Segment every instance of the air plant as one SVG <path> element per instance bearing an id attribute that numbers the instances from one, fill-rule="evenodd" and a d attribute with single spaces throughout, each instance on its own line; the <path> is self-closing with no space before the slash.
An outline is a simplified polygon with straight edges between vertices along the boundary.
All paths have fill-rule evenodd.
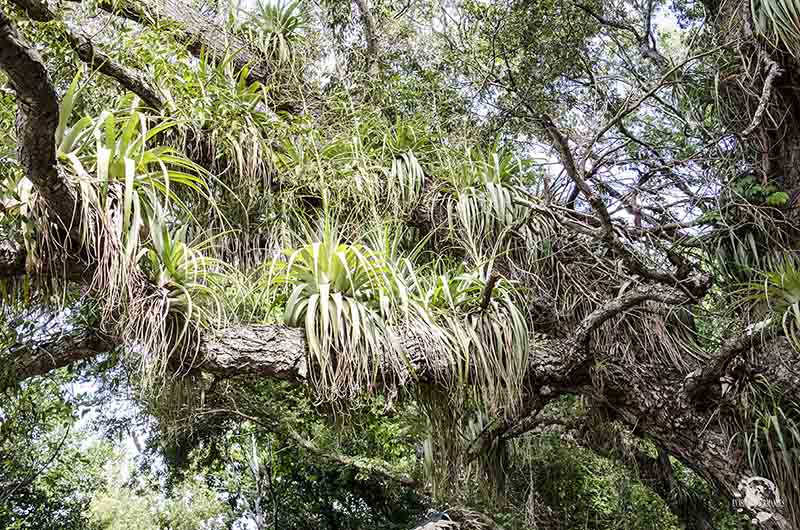
<path id="1" fill-rule="evenodd" d="M 438 275 L 424 294 L 423 306 L 430 311 L 446 331 L 453 353 L 453 358 L 461 384 L 469 384 L 477 390 L 492 413 L 513 414 L 519 404 L 523 379 L 527 370 L 530 330 L 516 291 L 511 283 L 492 272 L 493 268 L 491 262 L 476 270 L 451 276 L 447 274 Z"/>
<path id="2" fill-rule="evenodd" d="M 774 319 L 780 323 L 786 336 L 792 341 L 796 348 L 800 348 L 800 270 L 797 259 L 791 256 L 786 256 L 776 263 L 773 270 L 761 273 L 761 281 L 750 282 L 743 291 L 752 293 L 746 298 L 758 305 L 765 308 Z"/>
<path id="3" fill-rule="evenodd" d="M 307 24 L 302 4 L 299 0 L 273 2 L 265 1 L 258 4 L 257 8 L 238 25 L 239 30 L 249 35 L 263 53 L 268 57 L 281 63 L 286 63 L 290 61 L 295 47 L 302 39 Z"/>
<path id="4" fill-rule="evenodd" d="M 797 403 L 786 402 L 782 391 L 762 379 L 749 385 L 744 395 L 746 410 L 741 428 L 748 463 L 753 470 L 770 478 L 775 482 L 783 496 L 782 500 L 790 522 L 795 526 L 800 522 L 800 408 Z"/>
<path id="5" fill-rule="evenodd" d="M 319 371 L 317 384 L 322 394 L 331 398 L 350 396 L 365 388 L 371 388 L 376 382 L 380 370 L 390 373 L 401 369 L 400 352 L 390 327 L 409 307 L 408 290 L 398 275 L 380 254 L 361 245 L 342 243 L 329 228 L 321 237 L 299 248 L 287 252 L 288 259 L 284 274 L 277 279 L 291 290 L 285 303 L 284 320 L 289 326 L 301 326 L 305 328 L 309 352 Z"/>
<path id="6" fill-rule="evenodd" d="M 796 0 L 751 0 L 750 5 L 751 13 L 756 31 L 777 46 L 782 46 L 787 52 L 796 57 L 800 46 L 800 2 Z"/>
<path id="7" fill-rule="evenodd" d="M 186 228 L 171 228 L 193 218 L 188 201 L 213 202 L 207 193 L 206 172 L 173 148 L 150 144 L 177 125 L 167 118 L 151 126 L 151 119 L 138 110 L 138 98 L 123 96 L 116 109 L 104 111 L 97 117 L 84 116 L 70 124 L 78 89 L 77 76 L 63 99 L 57 133 L 58 155 L 69 178 L 79 191 L 83 210 L 80 220 L 82 247 L 97 254 L 97 264 L 91 288 L 103 305 L 104 325 L 121 334 L 130 351 L 136 353 L 143 372 L 144 387 L 165 374 L 168 367 L 183 373 L 195 362 L 187 358 L 196 354 L 196 330 L 221 319 L 221 305 L 214 291 L 215 281 L 221 265 L 203 255 L 209 244 L 193 245 L 186 242 Z"/>

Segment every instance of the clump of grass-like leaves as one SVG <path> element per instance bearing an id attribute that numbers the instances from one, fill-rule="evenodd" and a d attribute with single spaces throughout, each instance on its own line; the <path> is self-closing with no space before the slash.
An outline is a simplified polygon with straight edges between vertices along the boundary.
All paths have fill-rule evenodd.
<path id="1" fill-rule="evenodd" d="M 424 295 L 423 304 L 441 324 L 450 340 L 459 382 L 463 384 L 472 383 L 490 412 L 504 414 L 513 413 L 519 403 L 529 352 L 529 329 L 526 318 L 512 285 L 506 280 L 492 273 L 492 268 L 490 263 L 476 271 L 460 273 L 454 276 L 443 274 L 435 277 Z"/>
<path id="2" fill-rule="evenodd" d="M 491 267 L 450 276 L 415 266 L 414 259 L 419 257 L 420 245 L 406 252 L 400 249 L 404 239 L 402 232 L 388 230 L 376 231 L 368 235 L 365 242 L 345 241 L 329 226 L 318 235 L 310 235 L 307 242 L 266 263 L 254 283 L 261 294 L 247 296 L 241 307 L 251 315 L 276 316 L 275 307 L 283 307 L 282 319 L 287 325 L 305 328 L 309 355 L 313 366 L 312 377 L 321 396 L 329 400 L 348 398 L 382 384 L 390 387 L 413 377 L 415 368 L 431 370 L 447 380 L 442 382 L 476 389 L 492 412 L 509 413 L 519 404 L 528 355 L 529 335 L 527 322 L 512 284 L 491 272 Z"/>
<path id="3" fill-rule="evenodd" d="M 511 253 L 523 263 L 531 266 L 552 238 L 553 224 L 549 218 L 537 211 L 537 205 L 531 202 L 531 195 L 527 189 L 536 177 L 531 171 L 529 162 L 518 159 L 510 150 L 494 148 L 486 152 L 468 150 L 463 162 L 445 173 L 445 184 L 441 189 L 438 199 L 443 205 L 447 213 L 448 229 L 473 258 L 492 252 Z"/>
<path id="4" fill-rule="evenodd" d="M 262 53 L 270 59 L 279 63 L 286 63 L 291 60 L 297 46 L 302 42 L 307 23 L 306 16 L 303 11 L 303 4 L 298 0 L 285 1 L 281 0 L 276 2 L 268 1 L 259 2 L 254 11 L 243 16 L 241 21 L 232 21 L 235 29 L 247 36 L 250 42 L 254 42 Z"/>
<path id="5" fill-rule="evenodd" d="M 221 305 L 213 291 L 214 271 L 220 268 L 202 255 L 203 248 L 190 246 L 185 240 L 186 229 L 175 228 L 192 217 L 188 201 L 200 199 L 208 203 L 207 186 L 202 169 L 172 148 L 151 143 L 177 124 L 168 118 L 152 125 L 152 119 L 139 111 L 137 98 L 123 97 L 117 109 L 104 111 L 97 117 L 84 116 L 68 126 L 77 94 L 77 77 L 63 99 L 57 136 L 59 158 L 69 178 L 79 191 L 83 209 L 80 220 L 81 247 L 96 258 L 97 264 L 92 283 L 92 292 L 102 303 L 103 324 L 110 332 L 119 334 L 140 363 L 145 387 L 166 375 L 168 369 L 180 374 L 191 368 L 196 354 L 197 329 L 219 319 Z"/>
<path id="6" fill-rule="evenodd" d="M 284 320 L 290 326 L 305 327 L 309 353 L 317 369 L 314 376 L 320 393 L 327 398 L 351 397 L 362 389 L 373 387 L 380 374 L 389 377 L 403 369 L 402 353 L 390 326 L 409 312 L 408 289 L 392 266 L 378 253 L 362 245 L 344 243 L 330 230 L 326 230 L 320 238 L 289 252 L 284 272 L 278 279 L 290 291 L 285 303 Z"/>
<path id="7" fill-rule="evenodd" d="M 786 401 L 782 391 L 762 381 L 749 386 L 747 409 L 742 426 L 743 438 L 749 465 L 756 473 L 761 473 L 775 482 L 781 495 L 785 513 L 792 527 L 800 526 L 800 405 Z"/>
<path id="8" fill-rule="evenodd" d="M 762 280 L 750 283 L 747 288 L 752 294 L 747 298 L 755 302 L 757 310 L 765 311 L 773 318 L 780 323 L 786 336 L 791 340 L 795 347 L 800 349 L 800 269 L 797 258 L 786 254 L 781 260 L 777 261 L 772 269 L 761 273 Z"/>
<path id="9" fill-rule="evenodd" d="M 780 45 L 791 54 L 796 57 L 800 46 L 800 3 L 796 0 L 751 0 L 750 4 L 752 17 L 754 22 L 756 31 L 775 45 Z"/>

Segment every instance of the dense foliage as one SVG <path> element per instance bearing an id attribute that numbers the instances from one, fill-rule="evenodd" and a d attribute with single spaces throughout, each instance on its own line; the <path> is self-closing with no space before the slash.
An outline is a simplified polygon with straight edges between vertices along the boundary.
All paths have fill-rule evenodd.
<path id="1" fill-rule="evenodd" d="M 796 0 L 755 0 L 748 4 L 606 0 L 390 1 L 256 2 L 0 0 L 0 417 L 0 527 L 14 529 L 412 528 L 427 521 L 464 528 L 633 529 L 798 528 L 800 518 L 800 270 L 797 227 L 800 187 L 800 104 L 796 101 L 800 8 Z"/>

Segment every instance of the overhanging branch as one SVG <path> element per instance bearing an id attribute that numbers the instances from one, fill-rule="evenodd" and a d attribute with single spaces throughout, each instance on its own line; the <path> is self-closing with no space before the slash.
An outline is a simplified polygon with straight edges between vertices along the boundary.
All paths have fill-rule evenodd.
<path id="1" fill-rule="evenodd" d="M 272 85 L 275 79 L 276 70 L 267 58 L 250 42 L 206 17 L 190 3 L 179 0 L 127 0 L 120 2 L 109 0 L 99 0 L 96 5 L 101 9 L 111 14 L 122 17 L 145 26 L 153 26 L 162 21 L 168 22 L 176 31 L 177 38 L 187 47 L 189 52 L 198 57 L 204 53 L 212 63 L 219 64 L 229 61 L 236 72 L 248 68 L 248 82 L 259 82 L 266 85 Z M 294 101 L 279 106 L 278 111 L 299 112 L 298 102 Z M 76 3 L 81 0 L 68 0 Z"/>
<path id="2" fill-rule="evenodd" d="M 122 87 L 138 95 L 146 105 L 154 109 L 159 109 L 164 105 L 161 97 L 145 80 L 140 74 L 117 63 L 100 51 L 84 33 L 79 30 L 73 30 L 65 24 L 63 28 L 64 34 L 69 45 L 84 63 L 117 81 Z M 42 22 L 49 22 L 57 20 L 56 15 L 44 4 L 36 0 L 10 0 L 27 13 L 31 19 Z"/>
<path id="3" fill-rule="evenodd" d="M 1 363 L 9 363 L 10 374 L 13 379 L 18 381 L 35 376 L 46 374 L 56 369 L 65 367 L 80 361 L 86 360 L 108 351 L 113 347 L 104 337 L 92 330 L 82 329 L 53 334 L 46 338 L 27 342 L 22 342 L 11 345 L 7 354 L 9 358 L 2 358 Z"/>

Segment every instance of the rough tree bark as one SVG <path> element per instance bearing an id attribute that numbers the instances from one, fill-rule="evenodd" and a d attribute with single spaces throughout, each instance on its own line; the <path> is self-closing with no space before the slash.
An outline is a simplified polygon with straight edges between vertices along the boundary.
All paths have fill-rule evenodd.
<path id="1" fill-rule="evenodd" d="M 18 160 L 26 176 L 34 185 L 62 227 L 68 231 L 72 228 L 80 210 L 77 195 L 59 172 L 56 162 L 55 132 L 58 124 L 59 102 L 45 67 L 39 55 L 18 33 L 5 13 L 0 8 L 0 66 L 7 74 L 17 96 L 17 106 L 16 127 Z"/>
<path id="2" fill-rule="evenodd" d="M 582 393 L 607 406 L 628 424 L 636 426 L 636 434 L 650 438 L 713 484 L 728 498 L 737 499 L 754 476 L 745 464 L 742 453 L 731 445 L 725 433 L 714 421 L 715 412 L 707 407 L 698 408 L 687 395 L 683 383 L 683 376 L 670 366 L 661 364 L 642 366 L 640 370 L 609 375 L 600 394 L 587 372 L 564 369 L 574 365 L 574 360 L 564 361 L 576 347 L 572 339 L 543 343 L 530 354 L 527 390 L 532 395 L 553 399 L 564 393 Z M 281 326 L 255 325 L 223 330 L 204 342 L 202 371 L 225 377 L 267 377 L 307 383 L 307 355 L 303 330 Z M 15 351 L 15 372 L 21 376 L 30 377 L 98 354 L 108 348 L 108 343 L 88 332 L 64 337 L 58 336 L 49 341 L 31 346 L 20 345 Z M 783 376 L 788 385 L 800 389 L 795 375 L 779 366 L 800 364 L 800 353 L 784 344 L 772 348 L 772 357 L 763 357 L 764 375 L 775 380 Z M 450 374 L 447 366 L 431 366 L 424 361 L 424 345 L 418 345 L 419 350 L 411 355 L 415 375 L 406 380 L 441 380 Z M 763 525 L 768 528 L 788 528 L 776 513 Z M 765 504 L 754 511 L 771 515 L 779 510 Z M 413 350 L 413 337 L 406 341 Z M 721 381 L 714 381 L 712 388 L 721 385 Z"/>

